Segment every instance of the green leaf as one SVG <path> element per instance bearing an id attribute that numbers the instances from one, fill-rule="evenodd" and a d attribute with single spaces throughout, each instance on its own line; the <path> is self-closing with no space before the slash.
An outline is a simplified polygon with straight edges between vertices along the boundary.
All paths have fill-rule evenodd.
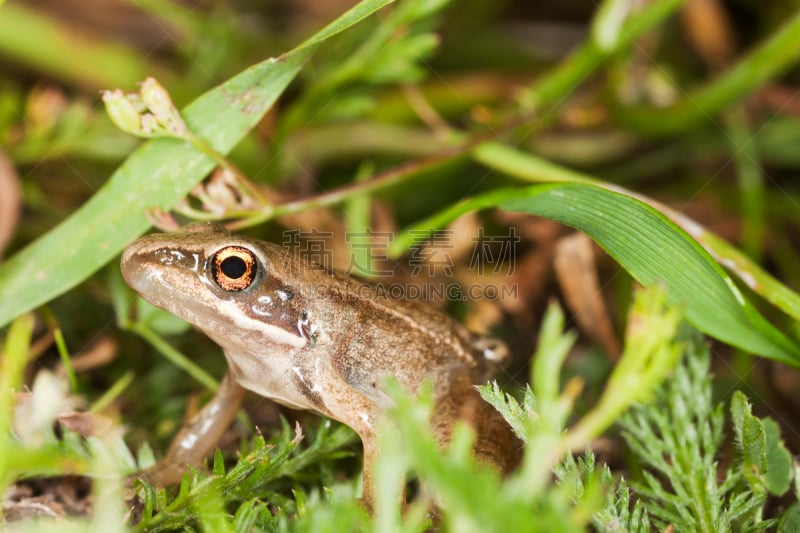
<path id="1" fill-rule="evenodd" d="M 258 531 L 257 522 L 263 517 L 267 517 L 271 516 L 269 512 L 269 507 L 262 501 L 258 498 L 252 498 L 243 502 L 238 508 L 234 516 L 233 525 L 235 531 Z"/>
<path id="2" fill-rule="evenodd" d="M 563 310 L 553 301 L 548 307 L 540 330 L 537 349 L 533 359 L 532 379 L 533 387 L 533 396 L 543 404 L 549 405 L 557 402 L 560 392 L 560 374 L 564 362 L 577 337 L 576 333 L 563 333 L 565 320 Z"/>
<path id="3" fill-rule="evenodd" d="M 137 452 L 136 461 L 137 465 L 140 470 L 144 470 L 152 466 L 156 463 L 155 455 L 151 447 L 147 441 L 144 441 L 139 447 Z"/>
<path id="4" fill-rule="evenodd" d="M 225 467 L 224 458 L 220 449 L 218 447 L 215 451 L 213 461 L 212 471 L 215 476 L 219 476 L 221 477 L 225 475 Z"/>
<path id="5" fill-rule="evenodd" d="M 758 418 L 751 414 L 751 407 L 745 395 L 740 391 L 735 391 L 731 400 L 731 411 L 737 447 L 742 456 L 742 465 L 743 473 L 754 489 L 759 489 L 763 483 L 761 477 L 766 469 L 766 435 L 761 422 Z"/>
<path id="6" fill-rule="evenodd" d="M 736 443 L 740 450 L 741 450 L 743 439 L 743 429 L 745 416 L 750 415 L 750 406 L 746 396 L 742 392 L 737 390 L 733 394 L 731 399 L 730 408 L 734 432 L 736 436 Z"/>
<path id="7" fill-rule="evenodd" d="M 760 487 L 763 485 L 763 475 L 766 469 L 766 436 L 761 422 L 755 417 L 749 414 L 744 417 L 742 429 L 742 438 L 743 470 L 746 477 L 755 491 L 760 492 L 764 490 Z"/>
<path id="8" fill-rule="evenodd" d="M 778 527 L 778 533 L 791 533 L 800 531 L 800 503 L 795 502 L 781 517 Z"/>
<path id="9" fill-rule="evenodd" d="M 769 417 L 762 420 L 766 436 L 766 468 L 765 481 L 767 489 L 774 495 L 781 496 L 787 492 L 790 486 L 793 474 L 792 461 L 791 455 L 784 445 L 780 437 L 780 429 L 777 423 Z"/>
<path id="10" fill-rule="evenodd" d="M 746 255 L 721 238 L 686 217 L 681 213 L 664 206 L 658 208 L 670 219 L 692 235 L 714 258 L 754 292 L 796 320 L 800 322 L 800 295 L 779 281 L 755 263 Z M 527 182 L 539 183 L 566 182 L 593 184 L 614 192 L 620 192 L 632 197 L 637 197 L 636 193 L 625 190 L 612 183 L 599 180 L 592 177 L 498 142 L 485 142 L 474 148 L 472 154 L 476 161 L 491 168 Z M 654 207 L 657 202 L 644 200 Z"/>
<path id="11" fill-rule="evenodd" d="M 792 457 L 781 440 L 779 427 L 775 421 L 769 418 L 760 419 L 751 414 L 751 407 L 743 393 L 735 390 L 731 400 L 731 412 L 737 446 L 743 458 L 743 473 L 754 490 L 761 492 L 765 489 L 771 493 L 780 496 L 788 491 L 793 477 Z"/>
<path id="12" fill-rule="evenodd" d="M 695 240 L 654 208 L 630 196 L 585 183 L 561 183 L 512 189 L 500 189 L 466 200 L 416 224 L 392 243 L 390 253 L 407 246 L 414 230 L 440 228 L 458 216 L 472 210 L 493 207 L 543 216 L 584 231 L 623 266 L 635 279 L 644 285 L 661 282 L 667 287 L 668 302 L 684 306 L 686 319 L 699 330 L 715 338 L 747 351 L 796 366 L 800 366 L 800 347 L 767 321 L 745 297 L 731 278 Z"/>
<path id="13" fill-rule="evenodd" d="M 138 148 L 117 170 L 103 187 L 73 215 L 0 266 L 0 328 L 14 317 L 46 302 L 75 286 L 101 267 L 150 226 L 144 210 L 155 207 L 168 211 L 213 168 L 215 162 L 187 142 L 163 138 L 149 141 Z M 389 4 L 393 0 L 364 0 L 293 50 L 277 58 L 270 58 L 247 69 L 206 93 L 182 110 L 182 115 L 189 128 L 202 140 L 220 153 L 228 153 L 262 117 L 282 93 L 320 43 Z"/>
<path id="14" fill-rule="evenodd" d="M 589 185 L 579 184 L 564 184 L 533 189 L 533 196 L 508 199 L 499 206 L 505 209 L 527 212 L 550 218 L 582 230 L 591 236 L 639 282 L 646 285 L 661 281 L 667 285 L 669 301 L 684 305 L 687 320 L 700 330 L 723 341 L 751 352 L 800 366 L 800 348 L 769 323 L 744 297 L 728 274 L 685 232 L 653 208 L 634 198 Z"/>
<path id="15" fill-rule="evenodd" d="M 533 426 L 538 418 L 535 408 L 535 401 L 533 393 L 528 385 L 525 390 L 523 402 L 519 402 L 516 398 L 501 389 L 495 380 L 485 385 L 476 386 L 482 399 L 499 411 L 510 426 L 518 438 L 524 442 L 533 432 Z"/>

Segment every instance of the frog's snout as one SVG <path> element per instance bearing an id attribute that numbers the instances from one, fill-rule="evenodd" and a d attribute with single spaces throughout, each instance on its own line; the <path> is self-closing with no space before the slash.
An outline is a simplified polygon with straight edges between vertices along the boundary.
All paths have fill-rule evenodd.
<path id="1" fill-rule="evenodd" d="M 142 258 L 140 254 L 139 240 L 125 249 L 120 260 L 120 268 L 125 282 L 135 290 L 140 291 L 142 286 L 144 270 L 142 267 Z"/>
<path id="2" fill-rule="evenodd" d="M 156 241 L 153 236 L 146 236 L 129 245 L 124 251 L 121 257 L 120 266 L 123 277 L 127 284 L 140 293 L 147 289 L 154 272 L 168 263 L 165 259 L 165 255 L 169 255 L 170 251 L 164 244 Z"/>

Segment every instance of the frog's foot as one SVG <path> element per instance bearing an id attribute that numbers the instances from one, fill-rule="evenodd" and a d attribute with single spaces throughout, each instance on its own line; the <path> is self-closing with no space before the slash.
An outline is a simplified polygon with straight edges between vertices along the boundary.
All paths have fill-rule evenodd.
<path id="1" fill-rule="evenodd" d="M 164 458 L 145 470 L 127 477 L 125 488 L 126 500 L 135 497 L 134 483 L 139 478 L 149 484 L 162 486 L 180 483 L 188 464 L 197 467 L 211 451 L 231 424 L 240 406 L 245 390 L 229 375 L 225 375 L 214 397 L 184 425 L 174 438 Z"/>

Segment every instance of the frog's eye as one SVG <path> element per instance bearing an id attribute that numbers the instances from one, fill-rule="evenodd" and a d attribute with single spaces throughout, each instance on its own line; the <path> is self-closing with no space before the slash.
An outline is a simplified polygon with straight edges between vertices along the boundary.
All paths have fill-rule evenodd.
<path id="1" fill-rule="evenodd" d="M 233 292 L 243 290 L 249 287 L 255 279 L 257 271 L 257 260 L 252 251 L 240 246 L 230 246 L 220 250 L 213 256 L 212 265 L 214 282 L 224 290 Z"/>

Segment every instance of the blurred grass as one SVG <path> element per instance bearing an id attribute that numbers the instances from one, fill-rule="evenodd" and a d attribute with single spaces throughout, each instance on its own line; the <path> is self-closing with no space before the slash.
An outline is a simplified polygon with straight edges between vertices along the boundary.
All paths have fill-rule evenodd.
<path id="1" fill-rule="evenodd" d="M 0 377 L 0 492 L 4 493 L 14 478 L 13 466 L 7 462 L 12 453 L 8 435 L 10 434 L 14 402 L 14 392 L 20 389 L 22 381 L 22 376 L 28 357 L 28 349 L 33 331 L 33 317 L 29 315 L 23 315 L 16 319 L 9 330 L 3 346 Z"/>
<path id="2" fill-rule="evenodd" d="M 69 84 L 74 84 L 84 89 L 97 90 L 108 87 L 132 87 L 148 75 L 157 76 L 165 83 L 169 83 L 176 78 L 167 68 L 151 62 L 132 48 L 102 39 L 94 39 L 84 34 L 72 31 L 68 27 L 49 17 L 43 16 L 35 10 L 14 2 L 3 6 L 3 15 L 0 19 L 0 53 L 30 68 L 42 71 Z"/>
<path id="3" fill-rule="evenodd" d="M 11 156 L 20 173 L 25 210 L 14 242 L 0 265 L 0 324 L 6 324 L 0 381 L 0 488 L 35 472 L 66 473 L 89 468 L 75 456 L 100 461 L 105 456 L 75 449 L 19 450 L 8 432 L 12 389 L 32 382 L 35 368 L 52 366 L 69 353 L 75 362 L 97 336 L 112 336 L 120 345 L 109 363 L 75 372 L 71 387 L 100 413 L 132 427 L 129 445 L 152 441 L 158 450 L 174 431 L 198 382 L 211 389 L 224 364 L 217 350 L 186 328 L 132 301 L 114 271 L 117 252 L 150 225 L 145 208 L 181 209 L 180 223 L 192 212 L 179 203 L 215 163 L 186 142 L 167 138 L 140 143 L 114 129 L 101 110 L 98 88 L 132 90 L 148 75 L 166 85 L 192 131 L 230 159 L 276 200 L 247 209 L 236 206 L 233 224 L 261 237 L 279 237 L 285 218 L 322 205 L 346 229 L 361 229 L 388 219 L 391 227 L 413 227 L 439 210 L 458 209 L 463 198 L 494 198 L 481 207 L 504 205 L 570 222 L 580 206 L 586 231 L 597 230 L 600 214 L 621 213 L 605 243 L 622 241 L 624 253 L 611 253 L 645 281 L 688 275 L 676 261 L 713 270 L 716 277 L 694 279 L 704 290 L 685 290 L 679 297 L 694 324 L 719 338 L 766 356 L 765 345 L 734 340 L 767 337 L 781 360 L 795 361 L 800 302 L 797 292 L 800 105 L 794 101 L 800 79 L 800 17 L 796 2 L 781 0 L 763 6 L 721 3 L 736 36 L 726 68 L 713 69 L 680 17 L 691 0 L 656 0 L 629 14 L 625 2 L 608 0 L 599 5 L 576 2 L 417 2 L 406 0 L 361 21 L 384 2 L 365 3 L 331 30 L 278 60 L 247 71 L 248 66 L 284 52 L 345 11 L 334 2 L 314 9 L 289 4 L 190 6 L 171 2 L 130 2 L 116 27 L 112 16 L 99 26 L 76 6 L 48 9 L 13 0 L 0 6 L 0 148 Z M 152 493 L 165 524 L 170 527 L 346 529 L 367 519 L 352 501 L 357 477 L 346 437 L 295 449 L 285 427 L 269 449 L 257 440 L 243 445 L 242 469 L 259 467 L 261 461 L 293 461 L 291 454 L 309 450 L 274 488 L 259 487 L 260 501 L 243 491 L 218 494 L 201 489 L 216 484 L 198 473 L 190 482 L 200 499 L 174 500 L 175 493 Z M 462 456 L 439 459 L 428 449 L 404 460 L 459 472 L 451 478 L 439 471 L 437 480 L 462 507 L 472 496 L 457 491 L 472 475 Z M 569 498 L 551 486 L 548 521 L 571 520 L 583 526 L 607 491 L 589 474 L 586 509 L 564 510 Z M 498 324 L 525 361 L 544 296 Z M 532 209 L 519 182 L 580 182 L 581 198 Z M 64 336 L 23 372 L 30 337 L 42 339 L 45 329 L 35 309 L 43 305 Z M 684 255 L 646 234 L 648 223 L 624 215 L 637 210 L 656 217 L 696 253 Z M 746 376 L 774 407 L 777 388 L 769 376 Z M 166 358 L 127 332 L 140 327 Z M 385 514 L 378 523 L 397 528 L 397 516 Z M 494 212 L 483 212 L 480 221 L 497 226 Z M 791 427 L 797 419 L 797 410 L 781 411 Z M 795 388 L 783 404 L 800 405 Z M 662 211 L 671 222 L 648 210 L 641 200 Z M 187 204 L 197 212 L 205 207 L 193 196 Z M 410 524 L 424 524 L 423 514 L 411 515 Z M 781 369 L 783 379 L 797 379 L 794 371 Z M 122 512 L 109 504 L 109 520 Z M 709 36 L 720 21 L 707 20 Z M 481 486 L 500 484 L 480 477 Z M 17 457 L 22 469 L 8 468 Z"/>

